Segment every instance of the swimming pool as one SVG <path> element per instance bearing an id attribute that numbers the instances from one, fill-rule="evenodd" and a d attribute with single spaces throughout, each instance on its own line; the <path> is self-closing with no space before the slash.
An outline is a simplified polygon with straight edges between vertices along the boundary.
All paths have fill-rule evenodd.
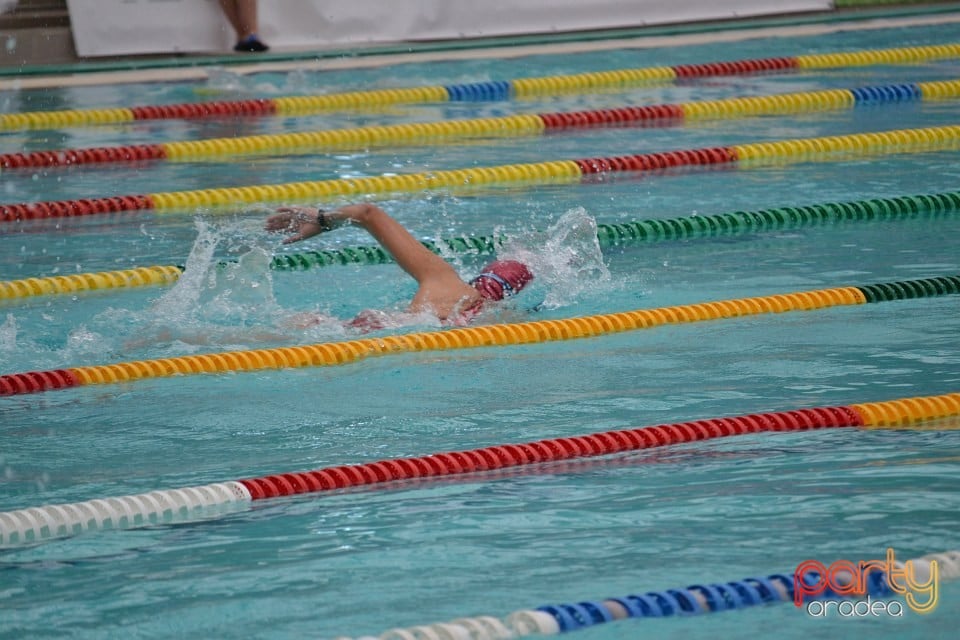
<path id="1" fill-rule="evenodd" d="M 959 437 L 944 424 L 934 430 L 828 430 L 753 435 L 512 470 L 261 502 L 217 518 L 121 531 L 103 531 L 0 552 L 0 636 L 321 637 L 376 635 L 388 629 L 689 585 L 790 571 L 803 559 L 877 558 L 890 546 L 904 559 L 957 547 Z M 958 387 L 957 297 L 944 296 L 676 325 L 565 342 L 400 354 L 339 366 L 149 379 L 0 398 L 0 511 L 259 476 L 698 419 L 951 393 Z M 567 184 L 527 184 L 377 198 L 380 203 L 426 239 L 505 233 L 536 263 L 540 277 L 497 321 L 547 320 L 817 289 L 957 275 L 956 215 L 845 223 L 604 248 L 601 265 L 589 246 L 561 238 L 571 224 L 612 223 L 955 191 L 959 167 L 954 148 L 827 161 L 691 168 Z M 285 250 L 259 230 L 267 207 L 252 205 L 241 211 L 141 212 L 17 223 L 3 227 L 2 279 L 187 263 L 178 286 L 82 292 L 4 302 L 0 337 L 2 373 L 340 340 L 347 336 L 334 324 L 297 332 L 283 324 L 288 315 L 309 310 L 347 319 L 363 308 L 399 306 L 414 290 L 394 265 L 343 265 L 288 272 L 267 269 L 270 253 L 370 244 L 351 230 Z M 145 163 L 12 172 L 4 176 L 4 203 L 417 172 L 953 125 L 956 101 L 922 101 L 777 117 L 714 120 L 684 126 L 588 129 L 540 136 L 196 163 Z M 950 42 L 950 27 L 924 27 L 669 48 L 401 66 L 338 73 L 235 76 L 225 72 L 205 85 L 167 83 L 20 92 L 6 97 L 5 111 L 163 103 L 468 82 L 625 68 Z M 948 61 L 711 78 L 631 89 L 513 101 L 394 106 L 370 111 L 234 121 L 164 121 L 3 134 L 3 151 L 114 145 L 232 135 L 618 107 L 957 78 L 960 64 Z M 937 612 L 891 620 L 814 619 L 786 604 L 717 615 L 617 622 L 576 632 L 582 638 L 752 636 L 825 637 L 867 628 L 878 637 L 946 637 L 957 625 L 957 583 L 944 583 Z M 466 275 L 477 271 L 486 257 L 450 255 Z M 577 247 L 582 271 L 557 257 Z M 398 333 L 435 330 L 429 322 Z"/>

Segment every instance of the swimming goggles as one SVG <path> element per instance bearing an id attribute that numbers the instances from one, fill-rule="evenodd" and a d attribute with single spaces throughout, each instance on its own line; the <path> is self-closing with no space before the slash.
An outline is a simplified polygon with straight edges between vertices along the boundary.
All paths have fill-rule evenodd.
<path id="1" fill-rule="evenodd" d="M 499 284 L 502 289 L 504 297 L 510 297 L 514 295 L 514 289 L 507 281 L 495 273 L 489 272 L 483 272 L 474 278 L 468 283 L 472 286 L 473 285 L 482 278 L 488 278 Z"/>

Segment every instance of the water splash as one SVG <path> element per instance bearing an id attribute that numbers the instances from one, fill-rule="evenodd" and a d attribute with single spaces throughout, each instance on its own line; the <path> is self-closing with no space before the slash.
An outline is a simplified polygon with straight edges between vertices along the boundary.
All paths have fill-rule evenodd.
<path id="1" fill-rule="evenodd" d="M 17 326 L 16 321 L 13 315 L 8 313 L 5 322 L 0 325 L 0 353 L 12 352 L 16 349 L 17 337 Z"/>
<path id="2" fill-rule="evenodd" d="M 302 69 L 296 69 L 285 74 L 282 83 L 279 88 L 283 93 L 298 94 L 310 92 L 313 95 L 321 94 L 327 91 L 323 88 L 318 88 L 314 80 L 316 74 L 308 72 Z M 277 87 L 267 84 L 267 86 L 258 85 L 257 89 L 262 89 L 268 92 L 277 92 Z"/>
<path id="3" fill-rule="evenodd" d="M 140 343 L 161 342 L 180 342 L 184 344 L 208 344 L 243 343 L 260 340 L 283 340 L 286 336 L 269 334 L 274 318 L 282 311 L 274 299 L 272 273 L 270 266 L 272 256 L 268 249 L 258 244 L 258 233 L 239 222 L 211 223 L 199 217 L 195 222 L 197 236 L 186 261 L 185 270 L 174 286 L 165 292 L 144 312 L 138 314 L 134 321 L 142 325 Z M 217 259 L 218 250 L 239 255 L 235 261 L 224 262 Z M 254 331 L 244 334 L 245 329 Z"/>
<path id="4" fill-rule="evenodd" d="M 210 277 L 214 264 L 213 258 L 219 239 L 214 229 L 198 218 L 195 222 L 198 234 L 185 263 L 185 270 L 172 288 L 167 291 L 155 302 L 151 311 L 158 320 L 166 320 L 172 322 L 187 321 L 198 306 L 205 281 Z"/>
<path id="5" fill-rule="evenodd" d="M 583 207 L 577 207 L 565 213 L 545 231 L 527 233 L 505 239 L 498 254 L 502 259 L 516 259 L 528 265 L 536 276 L 532 288 L 544 290 L 542 307 L 552 309 L 574 304 L 585 292 L 595 292 L 611 283 L 610 273 L 603 261 L 603 257 L 597 236 L 597 225 L 595 219 L 589 215 Z"/>
<path id="6" fill-rule="evenodd" d="M 78 361 L 96 361 L 105 357 L 112 359 L 115 355 L 116 347 L 115 342 L 110 336 L 109 327 L 105 327 L 103 332 L 93 330 L 84 325 L 78 325 L 69 332 L 65 345 L 61 352 L 64 361 L 71 362 Z"/>
<path id="7" fill-rule="evenodd" d="M 244 77 L 234 71 L 219 67 L 212 67 L 207 69 L 207 80 L 204 87 L 197 93 L 235 93 L 244 90 Z"/>

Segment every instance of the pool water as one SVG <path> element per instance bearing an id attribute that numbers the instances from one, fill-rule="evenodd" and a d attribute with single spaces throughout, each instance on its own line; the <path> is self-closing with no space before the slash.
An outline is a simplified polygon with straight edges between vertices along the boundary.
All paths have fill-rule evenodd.
<path id="1" fill-rule="evenodd" d="M 874 431 L 847 429 L 743 436 L 588 460 L 263 502 L 221 518 L 134 530 L 98 532 L 0 553 L 0 637 L 284 638 L 377 635 L 386 629 L 671 588 L 790 571 L 801 561 L 876 558 L 892 547 L 902 559 L 960 547 L 960 433 L 944 429 Z M 166 378 L 0 398 L 0 511 L 273 474 L 697 419 L 950 393 L 960 389 L 960 317 L 956 295 L 672 326 L 569 342 L 395 355 L 344 366 Z M 545 319 L 958 274 L 960 221 L 956 215 L 868 222 L 598 249 L 565 227 L 957 190 L 960 162 L 954 150 L 763 167 L 690 169 L 659 175 L 620 175 L 582 184 L 489 188 L 463 193 L 423 193 L 377 201 L 423 239 L 503 233 L 537 267 L 538 280 L 487 322 Z M 0 303 L 0 374 L 218 351 L 304 344 L 350 337 L 335 321 L 300 331 L 288 319 L 304 311 L 345 320 L 365 308 L 401 309 L 415 287 L 395 265 L 349 265 L 286 273 L 267 269 L 270 254 L 371 244 L 361 232 L 347 229 L 286 248 L 261 229 L 266 204 L 229 212 L 137 213 L 9 224 L 0 229 L 0 279 L 187 263 L 189 269 L 175 287 L 98 291 Z M 12 171 L 4 175 L 2 200 L 7 203 L 311 180 L 613 155 L 955 124 L 955 101 L 897 104 L 794 116 L 723 120 L 678 127 L 582 130 L 538 137 L 201 162 Z M 470 82 L 624 68 L 951 42 L 954 31 L 946 26 L 568 55 L 390 66 L 346 72 L 234 75 L 224 70 L 205 84 L 148 84 L 17 92 L 0 98 L 3 111 L 120 106 Z M 374 111 L 224 122 L 176 121 L 2 134 L 2 151 L 96 146 L 672 102 L 957 78 L 960 61 L 709 79 L 623 91 L 506 102 L 400 106 Z M 582 638 L 834 637 L 853 634 L 884 638 L 951 638 L 960 620 L 957 583 L 944 583 L 936 612 L 893 620 L 814 619 L 786 604 L 700 617 L 623 621 L 576 632 Z M 460 254 L 450 258 L 468 278 L 487 258 Z M 390 331 L 435 330 L 425 321 Z M 575 251 L 579 269 L 557 255 Z"/>

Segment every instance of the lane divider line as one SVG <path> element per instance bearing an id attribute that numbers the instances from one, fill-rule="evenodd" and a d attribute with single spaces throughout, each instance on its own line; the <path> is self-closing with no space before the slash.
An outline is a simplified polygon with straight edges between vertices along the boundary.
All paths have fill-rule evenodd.
<path id="1" fill-rule="evenodd" d="M 937 45 L 793 56 L 592 72 L 577 74 L 459 84 L 349 92 L 323 95 L 139 106 L 129 108 L 46 111 L 0 114 L 0 131 L 88 126 L 149 120 L 233 117 L 303 116 L 327 111 L 366 108 L 389 105 L 467 101 L 498 101 L 520 98 L 590 92 L 602 89 L 623 88 L 670 83 L 680 79 L 892 64 L 918 63 L 960 57 L 960 43 L 946 43 Z"/>
<path id="2" fill-rule="evenodd" d="M 725 300 L 563 319 L 474 326 L 428 332 L 411 333 L 290 347 L 212 353 L 0 375 L 0 396 L 19 395 L 96 384 L 110 384 L 177 375 L 343 365 L 373 357 L 430 351 L 543 343 L 595 337 L 671 324 L 682 324 L 763 314 L 811 310 L 898 300 L 960 294 L 960 275 L 934 278 L 815 290 L 757 297 Z"/>
<path id="3" fill-rule="evenodd" d="M 589 110 L 403 124 L 161 143 L 89 148 L 73 148 L 0 154 L 0 168 L 45 168 L 91 164 L 154 161 L 189 161 L 244 156 L 315 152 L 378 146 L 435 144 L 481 137 L 524 137 L 575 129 L 636 125 L 671 126 L 696 120 L 792 114 L 921 101 L 954 99 L 960 97 L 960 80 L 941 81 L 731 98 L 708 101 Z"/>
<path id="4" fill-rule="evenodd" d="M 73 200 L 0 205 L 0 222 L 100 214 L 124 211 L 193 211 L 201 207 L 215 210 L 258 203 L 305 202 L 440 190 L 514 184 L 569 184 L 595 180 L 599 175 L 623 172 L 658 172 L 678 168 L 715 165 L 734 165 L 742 168 L 779 163 L 846 160 L 879 155 L 960 149 L 960 125 L 938 127 L 874 132 L 631 155 L 432 171 L 409 174 L 196 190 Z"/>
<path id="5" fill-rule="evenodd" d="M 584 629 L 599 624 L 632 618 L 684 617 L 784 602 L 807 603 L 829 600 L 840 601 L 868 597 L 889 602 L 899 595 L 891 586 L 891 579 L 900 581 L 887 572 L 908 568 L 911 579 L 918 585 L 928 585 L 960 578 L 960 551 L 955 550 L 929 554 L 905 562 L 894 559 L 887 571 L 861 568 L 870 565 L 867 559 L 852 565 L 854 571 L 838 571 L 828 577 L 815 570 L 796 569 L 791 573 L 778 573 L 719 583 L 705 582 L 684 587 L 639 593 L 601 600 L 545 605 L 532 609 L 515 611 L 502 619 L 491 615 L 458 618 L 452 621 L 390 629 L 377 636 L 361 636 L 356 640 L 420 640 L 424 638 L 486 640 L 505 640 L 533 635 L 551 635 Z M 808 593 L 821 586 L 823 592 L 814 597 Z M 351 640 L 343 635 L 334 640 Z M 872 560 L 874 565 L 888 561 Z"/>
<path id="6" fill-rule="evenodd" d="M 635 244 L 785 230 L 848 222 L 889 221 L 956 213 L 960 208 L 960 191 L 821 204 L 783 207 L 753 211 L 745 211 L 597 225 L 598 242 L 602 248 Z M 170 285 L 176 282 L 185 268 L 180 265 L 156 265 L 131 269 L 27 278 L 0 282 L 0 301 L 97 290 Z M 380 246 L 367 245 L 358 247 L 310 251 L 275 255 L 269 265 L 270 269 L 280 271 L 301 271 L 333 265 L 360 264 L 368 265 L 391 263 L 393 257 Z M 462 254 L 493 255 L 501 239 L 491 236 L 469 236 L 442 239 L 438 241 L 423 241 L 424 246 L 438 255 Z"/>
<path id="7" fill-rule="evenodd" d="M 960 414 L 960 392 L 935 396 L 917 397 L 844 406 L 830 406 L 709 419 L 486 447 L 477 449 L 330 467 L 311 471 L 278 474 L 171 490 L 160 490 L 142 494 L 0 512 L 0 548 L 27 545 L 101 529 L 125 529 L 211 517 L 241 508 L 253 501 L 410 480 L 475 473 L 527 465 L 614 454 L 731 436 L 767 432 L 790 432 L 814 429 L 852 427 L 887 427 L 908 428 L 913 424 Z"/>

